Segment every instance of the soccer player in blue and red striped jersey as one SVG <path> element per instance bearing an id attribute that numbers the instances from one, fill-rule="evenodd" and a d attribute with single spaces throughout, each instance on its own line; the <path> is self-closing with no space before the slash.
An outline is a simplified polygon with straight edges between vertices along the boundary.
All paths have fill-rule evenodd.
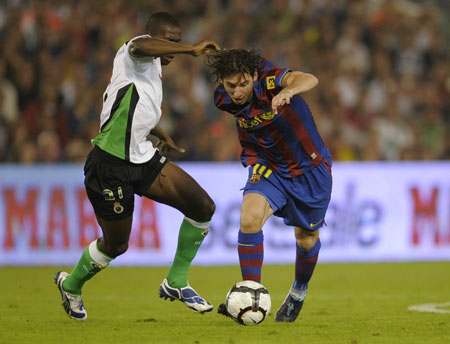
<path id="1" fill-rule="evenodd" d="M 264 251 L 262 226 L 272 214 L 283 218 L 286 225 L 293 226 L 296 239 L 296 260 L 294 281 L 286 298 L 277 312 L 275 322 L 292 322 L 297 318 L 303 304 L 307 289 L 317 261 L 320 248 L 319 229 L 323 224 L 326 211 L 330 200 L 332 183 L 331 170 L 331 157 L 318 132 L 312 115 L 308 106 L 300 94 L 314 88 L 318 83 L 317 78 L 311 74 L 279 68 L 255 51 L 240 49 L 221 50 L 208 58 L 208 64 L 218 83 L 214 96 L 215 105 L 220 109 L 234 115 L 242 149 L 241 160 L 243 166 L 248 168 L 248 179 L 244 189 L 238 243 L 238 252 L 243 279 L 260 282 Z M 226 314 L 226 309 L 222 304 L 219 308 L 220 313 Z"/>

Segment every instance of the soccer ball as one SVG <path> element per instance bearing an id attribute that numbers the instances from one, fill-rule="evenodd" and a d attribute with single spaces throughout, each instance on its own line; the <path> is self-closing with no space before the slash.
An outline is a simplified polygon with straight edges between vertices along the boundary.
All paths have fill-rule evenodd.
<path id="1" fill-rule="evenodd" d="M 228 312 L 232 319 L 243 325 L 256 325 L 262 322 L 269 313 L 271 306 L 271 299 L 268 291 L 263 285 L 257 282 L 249 280 L 245 280 L 237 283 L 230 289 L 227 295 L 225 304 Z"/>

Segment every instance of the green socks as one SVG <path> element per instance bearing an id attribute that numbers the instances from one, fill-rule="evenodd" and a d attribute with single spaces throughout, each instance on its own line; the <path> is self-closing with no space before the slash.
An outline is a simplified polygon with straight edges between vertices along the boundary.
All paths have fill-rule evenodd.
<path id="1" fill-rule="evenodd" d="M 167 277 L 170 286 L 177 288 L 185 287 L 188 284 L 187 279 L 191 262 L 195 256 L 200 246 L 208 232 L 210 222 L 199 223 L 185 217 L 180 228 L 178 240 L 178 244 L 174 261 Z M 95 240 L 85 249 L 79 261 L 70 274 L 63 283 L 63 287 L 66 292 L 77 295 L 81 295 L 81 290 L 85 282 L 92 278 L 97 273 L 108 266 L 113 259 L 109 257 L 100 251 L 97 246 L 97 240 Z"/>
<path id="2" fill-rule="evenodd" d="M 77 295 L 81 295 L 81 289 L 85 282 L 93 277 L 97 273 L 108 266 L 113 259 L 109 257 L 100 251 L 97 246 L 97 239 L 96 241 L 91 242 L 89 246 L 85 248 L 79 261 L 70 274 L 63 283 L 63 288 L 66 292 Z"/>
<path id="3" fill-rule="evenodd" d="M 181 225 L 179 233 L 178 244 L 174 261 L 167 277 L 170 286 L 176 288 L 184 287 L 188 284 L 187 279 L 191 262 L 195 256 L 203 240 L 208 233 L 210 221 L 202 223 L 200 223 L 185 217 Z"/>

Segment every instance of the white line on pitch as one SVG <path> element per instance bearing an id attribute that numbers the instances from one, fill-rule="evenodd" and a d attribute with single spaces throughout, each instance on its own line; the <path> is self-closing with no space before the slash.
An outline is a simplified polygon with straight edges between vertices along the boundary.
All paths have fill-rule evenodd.
<path id="1" fill-rule="evenodd" d="M 450 313 L 450 310 L 442 309 L 437 309 L 443 307 L 448 307 L 450 306 L 450 302 L 444 302 L 446 303 L 442 303 L 426 304 L 409 306 L 408 309 L 409 310 L 417 311 L 422 312 L 443 313 Z"/>

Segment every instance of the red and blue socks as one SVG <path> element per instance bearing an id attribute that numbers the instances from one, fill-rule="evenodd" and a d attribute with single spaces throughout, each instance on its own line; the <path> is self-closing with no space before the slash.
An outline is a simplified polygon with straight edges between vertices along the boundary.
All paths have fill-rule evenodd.
<path id="1" fill-rule="evenodd" d="M 261 229 L 258 233 L 244 233 L 239 230 L 238 239 L 238 252 L 242 276 L 243 280 L 252 280 L 260 283 L 261 279 L 261 273 L 263 261 L 264 254 L 263 237 L 263 233 Z"/>
<path id="2" fill-rule="evenodd" d="M 290 294 L 294 297 L 299 300 L 303 300 L 305 298 L 308 287 L 308 283 L 310 280 L 315 268 L 318 258 L 319 253 L 321 246 L 320 239 L 318 239 L 314 246 L 308 251 L 303 250 L 296 243 L 296 253 L 295 276 L 295 280 L 291 289 Z"/>

